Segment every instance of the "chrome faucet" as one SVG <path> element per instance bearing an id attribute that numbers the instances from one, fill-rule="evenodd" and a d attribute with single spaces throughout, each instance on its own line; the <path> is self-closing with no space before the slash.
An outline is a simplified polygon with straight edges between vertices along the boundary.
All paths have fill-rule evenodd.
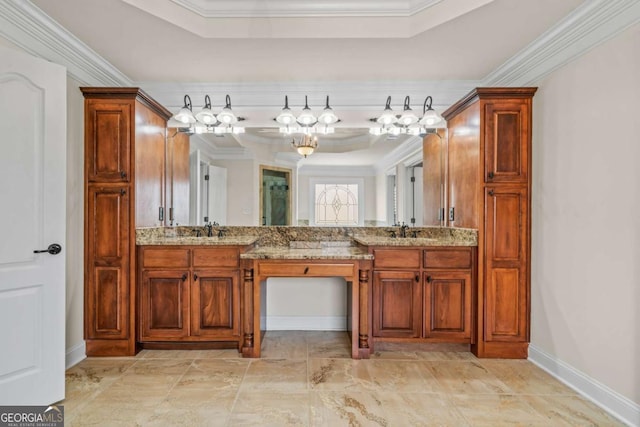
<path id="1" fill-rule="evenodd" d="M 210 222 L 206 224 L 205 225 L 205 229 L 207 229 L 207 235 L 208 237 L 212 237 L 213 235 L 212 227 L 212 223 Z"/>
<path id="2" fill-rule="evenodd" d="M 220 238 L 224 237 L 225 234 L 227 230 L 222 228 L 218 230 L 218 238 Z"/>
<path id="3" fill-rule="evenodd" d="M 400 228 L 399 236 L 402 238 L 406 238 L 407 236 L 406 232 L 409 227 L 408 225 L 403 222 Z"/>

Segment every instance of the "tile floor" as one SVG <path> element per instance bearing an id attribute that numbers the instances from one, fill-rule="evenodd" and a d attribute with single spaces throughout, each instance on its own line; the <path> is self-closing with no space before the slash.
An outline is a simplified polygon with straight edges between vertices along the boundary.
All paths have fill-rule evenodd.
<path id="1" fill-rule="evenodd" d="M 422 347 L 389 345 L 377 352 L 368 360 L 350 360 L 348 334 L 339 332 L 272 332 L 265 334 L 262 359 L 242 359 L 235 350 L 205 350 L 179 351 L 145 350 L 133 358 L 88 358 L 66 372 L 67 398 L 64 402 L 66 426 L 425 426 L 623 426 L 619 422 L 526 360 L 478 359 L 459 346 Z"/>

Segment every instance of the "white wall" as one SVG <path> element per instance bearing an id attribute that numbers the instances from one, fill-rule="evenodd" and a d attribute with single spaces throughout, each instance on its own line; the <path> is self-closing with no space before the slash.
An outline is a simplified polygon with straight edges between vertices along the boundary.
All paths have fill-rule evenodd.
<path id="1" fill-rule="evenodd" d="M 538 84 L 540 88 L 534 99 L 532 240 L 532 347 L 568 365 L 634 402 L 640 403 L 640 110 L 640 25 L 637 25 L 553 73 Z"/>
<path id="2" fill-rule="evenodd" d="M 228 187 L 227 196 L 227 225 L 232 226 L 252 226 L 259 225 L 257 217 L 259 213 L 256 209 L 255 201 L 259 196 L 257 188 L 258 175 L 255 170 L 253 160 L 218 160 L 212 159 L 211 164 L 215 166 L 223 167 L 227 169 L 227 183 Z"/>
<path id="3" fill-rule="evenodd" d="M 67 197 L 66 210 L 67 214 L 66 265 L 66 299 L 67 303 L 66 312 L 66 344 L 68 364 L 77 362 L 79 357 L 84 357 L 84 335 L 83 331 L 84 317 L 84 190 L 84 98 L 79 89 L 80 84 L 71 78 L 67 78 Z"/>

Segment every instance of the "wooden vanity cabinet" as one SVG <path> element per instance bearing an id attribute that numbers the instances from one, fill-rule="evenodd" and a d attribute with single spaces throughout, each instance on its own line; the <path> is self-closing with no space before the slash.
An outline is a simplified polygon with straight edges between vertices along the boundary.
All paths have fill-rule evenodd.
<path id="1" fill-rule="evenodd" d="M 475 254 L 475 248 L 471 247 L 389 248 L 377 247 L 369 250 L 374 256 L 374 269 L 371 295 L 372 305 L 372 332 L 374 341 L 457 342 L 472 343 Z"/>
<path id="2" fill-rule="evenodd" d="M 447 195 L 448 210 L 453 209 L 453 219 L 447 219 L 446 226 L 478 228 L 478 295 L 476 299 L 477 325 L 474 329 L 475 342 L 471 349 L 477 357 L 527 358 L 528 352 L 530 303 L 530 235 L 532 100 L 537 88 L 477 88 L 443 113 L 447 123 Z M 425 164 L 435 161 L 424 158 Z"/>
<path id="3" fill-rule="evenodd" d="M 136 291 L 135 226 L 161 225 L 158 219 L 158 209 L 162 204 L 163 175 L 159 172 L 164 166 L 164 148 L 166 121 L 172 114 L 138 88 L 105 88 L 83 87 L 82 91 L 85 98 L 85 282 L 84 290 L 85 306 L 84 332 L 87 356 L 126 356 L 136 354 L 135 329 L 135 305 Z"/>
<path id="4" fill-rule="evenodd" d="M 177 342 L 230 341 L 240 344 L 241 324 L 239 260 L 240 247 L 220 247 L 210 248 L 198 246 L 143 246 L 138 248 L 138 256 L 140 268 L 139 274 L 141 287 L 138 307 L 139 343 Z"/>

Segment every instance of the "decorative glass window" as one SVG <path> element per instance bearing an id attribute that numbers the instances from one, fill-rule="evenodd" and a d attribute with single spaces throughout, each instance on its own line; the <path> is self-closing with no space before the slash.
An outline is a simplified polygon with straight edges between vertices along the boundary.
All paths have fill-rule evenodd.
<path id="1" fill-rule="evenodd" d="M 319 225 L 338 226 L 356 226 L 360 224 L 359 203 L 359 184 L 330 183 L 314 184 L 314 198 L 315 224 Z"/>

